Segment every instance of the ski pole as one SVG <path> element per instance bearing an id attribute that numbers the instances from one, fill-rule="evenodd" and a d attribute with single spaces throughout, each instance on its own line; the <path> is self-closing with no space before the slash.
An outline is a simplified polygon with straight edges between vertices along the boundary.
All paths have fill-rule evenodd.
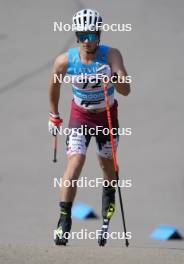
<path id="1" fill-rule="evenodd" d="M 110 110 L 108 94 L 108 82 L 104 82 L 104 91 L 106 106 L 106 110 L 107 114 L 108 124 L 110 131 L 110 137 L 112 149 L 112 153 L 114 165 L 114 167 L 117 183 L 119 197 L 121 213 L 122 217 L 123 226 L 125 234 L 125 236 L 126 237 L 126 229 L 125 219 L 123 205 L 121 191 L 119 184 L 118 185 L 119 179 L 119 174 L 117 161 L 115 148 L 114 139 L 112 133 L 112 122 Z M 126 247 L 130 246 L 129 245 L 129 242 L 127 238 L 126 239 L 125 237 L 125 243 Z"/>
<path id="2" fill-rule="evenodd" d="M 54 157 L 53 162 L 56 163 L 57 161 L 57 135 L 58 134 L 54 135 Z"/>

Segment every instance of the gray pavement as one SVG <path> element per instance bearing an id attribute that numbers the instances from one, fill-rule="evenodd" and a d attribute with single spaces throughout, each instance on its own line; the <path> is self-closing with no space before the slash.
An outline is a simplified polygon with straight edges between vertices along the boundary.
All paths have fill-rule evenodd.
<path id="1" fill-rule="evenodd" d="M 135 248 L 123 249 L 119 247 L 113 248 L 105 247 L 107 248 L 87 247 L 68 247 L 64 248 L 50 247 L 45 247 L 41 246 L 39 247 L 27 245 L 22 246 L 18 245 L 14 246 L 10 245 L 0 245 L 0 259 L 1 263 L 11 264 L 12 263 L 28 264 L 47 263 L 52 263 L 56 264 L 61 263 L 72 264 L 79 263 L 79 264 L 88 262 L 87 263 L 91 264 L 95 262 L 100 263 L 110 263 L 117 264 L 122 263 L 127 264 L 131 263 L 140 264 L 145 264 L 149 263 L 152 264 L 165 263 L 169 264 L 178 263 L 183 263 L 184 259 L 184 253 L 182 250 L 170 249 L 146 248 L 148 249 L 140 248 Z"/>
<path id="2" fill-rule="evenodd" d="M 52 256 L 54 249 L 60 255 L 59 250 L 48 247 L 53 245 L 53 230 L 58 219 L 58 188 L 53 187 L 54 178 L 62 176 L 66 163 L 65 150 L 65 137 L 61 136 L 59 159 L 57 164 L 52 164 L 52 142 L 47 130 L 48 99 L 47 92 L 48 80 L 54 58 L 61 52 L 76 44 L 73 32 L 53 32 L 53 21 L 62 21 L 66 23 L 71 23 L 71 16 L 78 10 L 85 7 L 97 8 L 101 13 L 106 23 L 131 23 L 133 28 L 132 32 L 105 32 L 102 36 L 102 43 L 119 48 L 123 55 L 128 72 L 133 78 L 131 95 L 126 98 L 116 94 L 119 102 L 119 117 L 121 127 L 132 127 L 132 136 L 121 137 L 118 153 L 118 158 L 121 178 L 132 179 L 132 189 L 123 189 L 123 197 L 128 231 L 132 231 L 131 249 L 127 251 L 123 249 L 122 254 L 126 254 L 128 260 L 121 259 L 126 263 L 131 263 L 136 256 L 154 256 L 153 263 L 182 263 L 180 258 L 184 251 L 162 250 L 158 248 L 184 248 L 184 241 L 171 241 L 163 242 L 151 240 L 149 236 L 152 230 L 159 224 L 175 225 L 184 236 L 184 206 L 183 141 L 183 101 L 184 91 L 182 87 L 183 83 L 183 48 L 184 36 L 182 24 L 183 20 L 184 2 L 179 0 L 173 1 L 167 0 L 92 1 L 42 1 L 20 1 L 1 0 L 0 17 L 0 71 L 1 81 L 0 86 L 1 154 L 0 179 L 0 206 L 1 210 L 0 235 L 1 250 L 8 253 L 7 243 L 11 243 L 10 249 L 14 250 L 14 244 L 18 256 L 22 256 L 22 245 L 29 243 L 35 246 L 35 255 L 40 256 L 45 249 L 39 249 L 42 244 Z M 100 217 L 101 205 L 101 188 L 84 188 L 77 191 L 76 201 L 87 203 L 94 207 Z M 95 153 L 95 143 L 91 142 L 85 167 L 81 176 L 86 176 L 90 179 L 101 176 Z M 61 88 L 60 111 L 66 127 L 69 114 L 71 95 L 71 88 L 67 85 Z M 74 220 L 73 227 L 75 231 L 85 228 L 91 231 L 100 227 L 101 219 L 82 221 Z M 70 243 L 80 251 L 84 246 L 92 246 L 91 252 L 100 256 L 100 251 L 95 247 L 96 241 L 83 241 L 75 240 Z M 112 231 L 122 231 L 122 225 L 118 206 L 110 227 Z M 107 256 L 110 251 L 119 256 L 122 241 L 109 241 Z M 158 249 L 132 249 L 135 247 L 148 248 L 153 247 Z M 4 259 L 2 263 L 12 263 L 3 255 Z M 68 252 L 74 248 L 70 247 L 63 252 Z M 171 260 L 176 256 L 176 261 Z"/>

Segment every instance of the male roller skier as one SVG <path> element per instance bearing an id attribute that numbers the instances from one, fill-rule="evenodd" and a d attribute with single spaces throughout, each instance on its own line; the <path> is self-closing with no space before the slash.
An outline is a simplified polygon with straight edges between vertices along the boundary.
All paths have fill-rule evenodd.
<path id="1" fill-rule="evenodd" d="M 67 74 L 74 77 L 74 81 L 72 81 L 72 88 L 73 98 L 71 108 L 70 118 L 68 128 L 78 128 L 85 124 L 90 129 L 100 125 L 104 128 L 108 128 L 107 114 L 105 102 L 103 82 L 99 80 L 94 84 L 89 82 L 81 83 L 75 81 L 75 78 L 82 74 L 94 76 L 100 72 L 99 69 L 104 67 L 103 75 L 111 76 L 113 72 L 116 80 L 121 80 L 127 76 L 122 57 L 120 52 L 116 49 L 103 45 L 99 45 L 101 32 L 102 19 L 97 10 L 85 9 L 76 13 L 73 17 L 73 25 L 79 46 L 78 48 L 71 48 L 65 53 L 58 56 L 55 61 L 51 78 L 49 84 L 49 101 L 50 105 L 49 122 L 49 131 L 55 136 L 55 129 L 60 127 L 62 123 L 58 109 L 58 105 L 60 93 L 60 85 L 59 78 L 54 78 L 54 75 L 63 77 Z M 89 133 L 85 134 L 78 133 L 72 129 L 71 132 L 67 137 L 66 141 L 67 153 L 67 166 L 62 178 L 62 182 L 66 180 L 71 182 L 70 188 L 62 183 L 60 197 L 60 216 L 57 227 L 55 241 L 56 245 L 65 245 L 69 241 L 64 234 L 70 232 L 72 223 L 71 216 L 71 211 L 76 192 L 76 186 L 73 187 L 72 180 L 78 180 L 85 161 L 87 148 L 90 142 L 91 136 Z M 115 189 L 111 184 L 112 180 L 116 180 L 114 170 L 111 145 L 110 139 L 110 135 L 106 135 L 99 133 L 95 136 L 97 147 L 97 154 L 101 169 L 103 174 L 103 178 L 109 182 L 109 187 L 103 187 L 102 200 L 102 213 L 103 219 L 110 219 L 115 209 Z M 130 92 L 130 84 L 117 81 L 115 84 L 109 83 L 108 88 L 109 101 L 113 127 L 118 129 L 118 121 L 117 112 L 118 104 L 114 97 L 114 90 L 126 97 Z M 115 147 L 117 148 L 119 138 L 117 133 L 114 137 Z"/>

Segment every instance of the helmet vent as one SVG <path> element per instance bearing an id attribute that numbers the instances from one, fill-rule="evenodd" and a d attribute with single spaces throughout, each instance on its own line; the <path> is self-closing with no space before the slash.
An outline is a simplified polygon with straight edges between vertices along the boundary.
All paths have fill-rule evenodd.
<path id="1" fill-rule="evenodd" d="M 84 9 L 79 11 L 73 16 L 73 23 L 74 29 L 76 32 L 79 31 L 90 31 L 94 29 L 97 25 L 97 31 L 102 29 L 99 26 L 98 23 L 99 22 L 103 23 L 102 22 L 102 19 L 100 15 L 96 10 L 88 9 Z"/>
<path id="2" fill-rule="evenodd" d="M 97 22 L 97 17 L 95 17 L 94 24 L 95 26 Z"/>
<path id="3" fill-rule="evenodd" d="M 93 23 L 92 22 L 92 17 L 90 16 L 89 20 L 89 24 Z"/>

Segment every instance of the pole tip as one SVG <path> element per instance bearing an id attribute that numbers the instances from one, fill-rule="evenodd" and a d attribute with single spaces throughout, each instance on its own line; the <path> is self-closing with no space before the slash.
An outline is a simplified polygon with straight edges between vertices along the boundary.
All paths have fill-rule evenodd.
<path id="1" fill-rule="evenodd" d="M 127 239 L 126 241 L 126 247 L 130 246 L 129 245 L 129 243 Z"/>

